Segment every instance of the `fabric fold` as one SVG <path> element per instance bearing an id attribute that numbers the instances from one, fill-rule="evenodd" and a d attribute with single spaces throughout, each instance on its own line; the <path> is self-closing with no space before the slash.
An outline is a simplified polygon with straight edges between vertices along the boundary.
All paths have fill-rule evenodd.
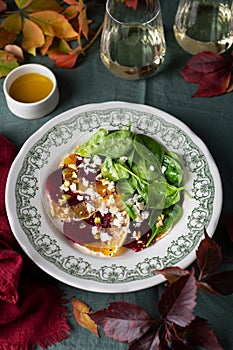
<path id="1" fill-rule="evenodd" d="M 66 304 L 67 302 L 55 283 L 54 279 L 46 274 L 33 263 L 26 255 L 18 244 L 12 232 L 8 222 L 5 206 L 5 189 L 8 173 L 11 165 L 17 153 L 15 146 L 8 140 L 4 137 L 0 135 L 0 170 L 1 174 L 0 181 L 0 285 L 0 350 L 32 350 L 37 343 L 43 349 L 66 338 L 70 331 L 70 327 L 67 321 L 68 313 Z"/>

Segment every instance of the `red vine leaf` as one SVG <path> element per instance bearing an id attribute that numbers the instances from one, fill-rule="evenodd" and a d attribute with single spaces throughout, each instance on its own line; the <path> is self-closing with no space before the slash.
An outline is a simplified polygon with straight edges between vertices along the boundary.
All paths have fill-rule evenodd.
<path id="1" fill-rule="evenodd" d="M 129 343 L 139 338 L 148 331 L 155 322 L 145 310 L 134 304 L 129 303 L 125 302 L 113 302 L 109 304 L 108 308 L 96 312 L 91 315 L 91 318 L 99 325 L 103 328 L 105 335 L 121 342 L 127 342 Z"/>
<path id="2" fill-rule="evenodd" d="M 206 349 L 209 350 L 223 350 L 216 337 L 213 332 L 208 323 L 205 319 L 198 317 L 196 317 L 186 329 L 186 335 L 188 342 L 195 346 L 201 346 Z"/>
<path id="3" fill-rule="evenodd" d="M 189 271 L 188 271 L 176 266 L 172 267 L 167 267 L 160 270 L 153 270 L 153 272 L 157 274 L 161 274 L 170 282 L 174 282 L 176 281 L 182 276 L 189 274 Z"/>
<path id="4" fill-rule="evenodd" d="M 129 350 L 158 350 L 160 349 L 159 344 L 160 344 L 159 333 L 157 332 L 149 332 L 149 333 L 140 338 L 140 339 L 129 346 Z"/>
<path id="5" fill-rule="evenodd" d="M 231 241 L 233 242 L 233 214 L 232 214 L 228 216 L 225 222 L 225 227 L 226 225 L 227 232 Z"/>
<path id="6" fill-rule="evenodd" d="M 197 288 L 196 284 L 196 280 L 194 276 L 194 270 L 192 272 L 179 278 L 176 282 L 172 283 L 170 287 L 165 290 L 160 299 L 158 304 L 158 308 L 160 313 L 165 320 L 172 322 L 182 327 L 187 326 L 194 318 L 193 312 L 196 304 L 196 292 Z"/>
<path id="7" fill-rule="evenodd" d="M 215 274 L 204 280 L 204 283 L 210 286 L 211 290 L 208 290 L 211 292 L 215 294 L 225 295 L 229 295 L 233 293 L 233 270 L 228 270 L 230 271 L 225 271 Z"/>
<path id="8" fill-rule="evenodd" d="M 208 276 L 216 271 L 220 265 L 222 261 L 222 254 L 220 246 L 212 239 L 210 238 L 205 229 L 205 237 L 201 242 L 198 247 L 196 254 L 197 258 L 197 264 L 200 271 L 199 281 L 200 280 Z"/>
<path id="9" fill-rule="evenodd" d="M 192 97 L 210 97 L 219 95 L 228 92 L 228 89 L 231 83 L 232 59 L 232 56 L 229 54 L 222 56 L 218 54 L 206 51 L 193 56 L 187 61 L 185 67 L 180 73 L 187 82 L 198 83 L 199 87 L 197 91 Z"/>
<path id="10" fill-rule="evenodd" d="M 73 297 L 72 299 L 72 303 L 74 315 L 76 320 L 80 326 L 89 330 L 95 334 L 97 337 L 98 335 L 98 330 L 97 326 L 94 321 L 90 318 L 90 316 L 93 312 L 86 304 L 79 300 Z"/>

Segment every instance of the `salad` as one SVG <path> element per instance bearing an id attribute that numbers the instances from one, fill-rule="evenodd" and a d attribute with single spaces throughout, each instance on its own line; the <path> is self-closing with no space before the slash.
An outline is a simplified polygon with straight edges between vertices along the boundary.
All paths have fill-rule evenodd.
<path id="1" fill-rule="evenodd" d="M 178 221 L 182 214 L 182 193 L 185 188 L 182 184 L 183 177 L 182 162 L 176 153 L 167 151 L 155 140 L 145 135 L 132 132 L 130 128 L 119 130 L 108 130 L 102 127 L 85 142 L 77 147 L 63 159 L 58 168 L 50 174 L 46 180 L 45 189 L 50 211 L 50 218 L 55 222 L 59 222 L 59 227 L 66 238 L 73 242 L 76 247 L 92 254 L 111 257 L 121 253 L 125 249 L 131 249 L 137 252 L 148 247 L 166 234 L 173 225 Z"/>

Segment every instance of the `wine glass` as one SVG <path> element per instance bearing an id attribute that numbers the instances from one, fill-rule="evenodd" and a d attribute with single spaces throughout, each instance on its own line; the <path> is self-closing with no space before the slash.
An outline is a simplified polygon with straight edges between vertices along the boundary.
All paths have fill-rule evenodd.
<path id="1" fill-rule="evenodd" d="M 230 48 L 233 42 L 233 28 L 232 11 L 233 9 L 232 0 L 180 0 L 175 18 L 174 29 L 174 33 L 177 41 L 184 50 L 191 54 L 196 54 L 205 51 L 210 51 L 216 53 L 223 53 L 229 48 Z"/>
<path id="2" fill-rule="evenodd" d="M 103 62 L 108 69 L 115 75 L 125 79 L 134 80 L 142 78 L 146 78 L 154 74 L 163 61 L 165 55 L 166 47 L 161 13 L 159 0 L 139 0 L 136 10 L 127 6 L 124 0 L 107 0 L 105 17 L 101 39 L 100 50 L 100 55 Z"/>

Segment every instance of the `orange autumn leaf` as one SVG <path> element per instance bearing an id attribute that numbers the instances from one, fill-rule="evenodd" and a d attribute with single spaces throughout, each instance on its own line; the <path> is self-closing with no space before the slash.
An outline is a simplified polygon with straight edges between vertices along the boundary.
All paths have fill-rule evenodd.
<path id="1" fill-rule="evenodd" d="M 35 56 L 36 54 L 36 49 L 43 46 L 45 41 L 44 35 L 41 29 L 35 23 L 28 19 L 24 18 L 23 25 L 23 31 L 22 46 L 25 51 Z"/>
<path id="2" fill-rule="evenodd" d="M 72 5 L 68 7 L 61 13 L 69 20 L 76 18 L 79 12 L 79 7 L 76 5 Z"/>
<path id="3" fill-rule="evenodd" d="M 79 32 L 80 36 L 82 33 L 86 39 L 87 40 L 88 40 L 88 36 L 89 30 L 88 22 L 86 13 L 86 9 L 83 9 L 80 13 L 78 17 L 79 23 Z"/>
<path id="4" fill-rule="evenodd" d="M 53 42 L 54 38 L 54 37 L 49 36 L 45 36 L 45 41 L 44 45 L 40 48 L 40 52 L 42 55 L 46 55 Z"/>
<path id="5" fill-rule="evenodd" d="M 34 22 L 43 30 L 44 34 L 51 36 L 55 36 L 59 38 L 72 39 L 77 38 L 77 34 L 74 30 L 71 25 L 68 21 L 63 15 L 56 12 L 57 11 L 45 10 L 47 11 L 42 11 L 30 14 L 29 18 Z"/>
<path id="6" fill-rule="evenodd" d="M 72 303 L 74 315 L 76 320 L 80 326 L 89 330 L 95 334 L 96 336 L 100 336 L 98 334 L 98 330 L 97 325 L 90 317 L 89 315 L 93 313 L 91 309 L 86 304 L 79 300 L 73 297 L 72 299 Z"/>
<path id="7" fill-rule="evenodd" d="M 15 33 L 11 33 L 6 30 L 2 27 L 2 29 L 0 26 L 0 48 L 4 48 L 5 46 L 6 45 L 14 42 L 16 38 L 16 34 Z"/>

